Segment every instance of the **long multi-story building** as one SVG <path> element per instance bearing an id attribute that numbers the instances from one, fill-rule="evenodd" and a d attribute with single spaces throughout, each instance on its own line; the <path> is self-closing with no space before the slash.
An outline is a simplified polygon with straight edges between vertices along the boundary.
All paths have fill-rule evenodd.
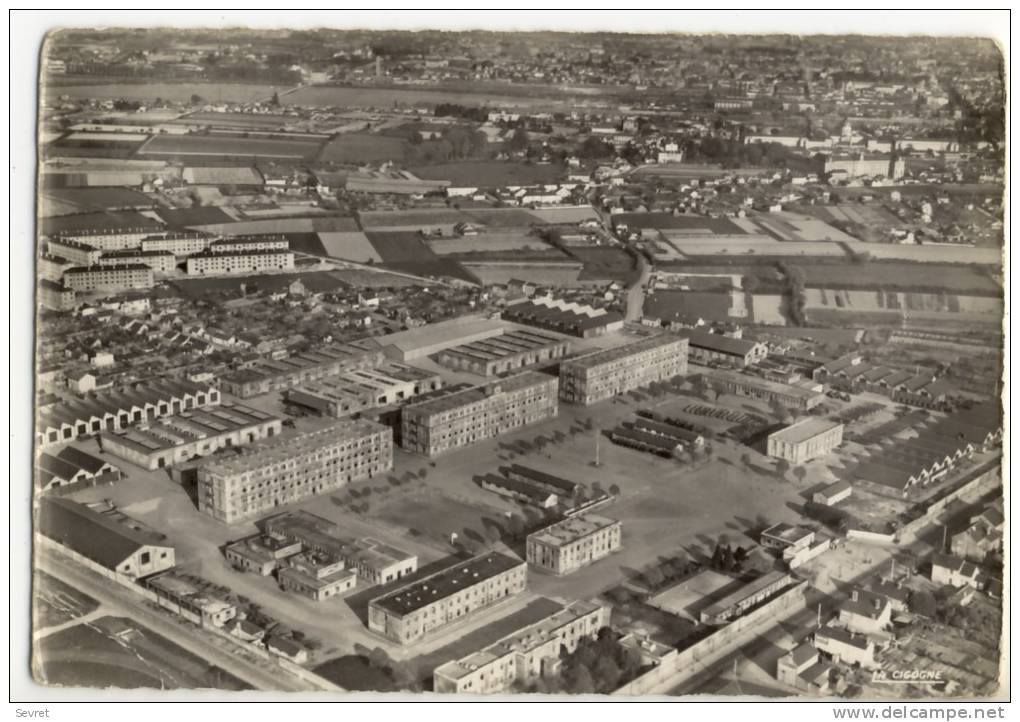
<path id="1" fill-rule="evenodd" d="M 670 334 L 661 334 L 633 342 L 619 347 L 597 351 L 562 362 L 560 370 L 560 398 L 568 402 L 589 405 L 646 385 L 688 373 L 688 339 Z"/>
<path id="2" fill-rule="evenodd" d="M 116 228 L 99 228 L 83 229 L 61 234 L 61 237 L 87 244 L 101 250 L 117 250 L 138 247 L 142 239 L 159 231 L 163 226 L 155 221 L 151 221 L 151 225 L 127 226 Z M 142 221 L 150 220 L 139 214 L 138 218 Z"/>
<path id="3" fill-rule="evenodd" d="M 534 331 L 522 329 L 443 350 L 436 357 L 437 363 L 452 369 L 488 376 L 505 373 L 563 358 L 569 350 L 569 341 Z"/>
<path id="4" fill-rule="evenodd" d="M 64 285 L 77 292 L 98 291 L 108 291 L 112 292 L 135 289 L 151 289 L 155 283 L 153 269 L 146 265 L 138 263 L 126 263 L 128 264 L 106 266 L 102 265 L 87 266 L 70 268 L 64 274 Z"/>
<path id="5" fill-rule="evenodd" d="M 352 482 L 369 478 L 392 468 L 392 429 L 370 421 L 345 419 L 297 436 L 281 437 L 255 444 L 239 455 L 213 461 L 198 470 L 198 505 L 200 510 L 226 523 L 232 523 L 257 516 L 276 507 L 340 488 Z"/>
<path id="6" fill-rule="evenodd" d="M 508 599 L 525 590 L 527 581 L 527 563 L 519 559 L 496 552 L 488 552 L 459 563 L 394 590 L 370 601 L 368 609 L 368 628 L 400 644 L 408 644 L 449 625 L 467 619 L 473 613 Z"/>
<path id="7" fill-rule="evenodd" d="M 66 400 L 45 407 L 38 415 L 36 442 L 39 447 L 55 443 L 72 441 L 81 436 L 103 432 L 119 431 L 131 425 L 194 409 L 218 405 L 221 401 L 219 392 L 215 387 L 177 380 L 163 380 L 78 399 Z"/>
<path id="8" fill-rule="evenodd" d="M 269 270 L 290 270 L 294 268 L 294 253 L 289 250 L 226 250 L 215 253 L 209 249 L 188 257 L 186 263 L 186 274 L 193 275 L 256 273 Z"/>
<path id="9" fill-rule="evenodd" d="M 74 290 L 66 287 L 60 282 L 56 282 L 43 278 L 38 281 L 38 296 L 40 305 L 44 308 L 56 311 L 65 311 L 74 309 L 76 305 L 76 296 Z"/>
<path id="10" fill-rule="evenodd" d="M 47 248 L 49 253 L 77 265 L 86 266 L 97 265 L 103 254 L 102 250 L 87 243 L 61 237 L 47 240 Z"/>
<path id="11" fill-rule="evenodd" d="M 284 396 L 289 403 L 311 409 L 322 415 L 340 418 L 367 409 L 401 403 L 422 394 L 442 389 L 442 377 L 437 374 L 394 362 L 390 362 L 375 368 L 358 369 L 335 376 L 326 377 L 287 391 Z"/>
<path id="12" fill-rule="evenodd" d="M 348 343 L 335 343 L 279 360 L 262 359 L 251 367 L 225 376 L 220 380 L 224 391 L 240 398 L 247 398 L 266 393 L 283 391 L 319 379 L 355 370 L 378 367 L 386 360 L 378 344 L 374 340 L 367 339 Z"/>
<path id="13" fill-rule="evenodd" d="M 190 460 L 197 456 L 207 456 L 222 448 L 239 447 L 278 435 L 282 432 L 282 420 L 260 410 L 236 404 L 225 403 L 208 409 L 196 409 L 177 415 L 162 418 L 121 431 L 102 435 L 102 446 L 105 451 L 149 470 L 165 468 Z"/>
<path id="14" fill-rule="evenodd" d="M 286 251 L 290 249 L 290 241 L 282 235 L 258 235 L 256 236 L 228 236 L 211 242 L 208 246 L 208 253 L 241 253 L 251 251 Z"/>
<path id="15" fill-rule="evenodd" d="M 535 623 L 517 630 L 485 648 L 437 667 L 433 674 L 433 690 L 437 693 L 493 694 L 507 691 L 515 684 L 524 684 L 545 674 L 552 674 L 563 649 L 573 652 L 584 638 L 594 639 L 600 630 L 609 624 L 610 609 L 594 601 L 577 601 L 556 611 Z"/>
<path id="16" fill-rule="evenodd" d="M 622 526 L 621 521 L 590 514 L 568 518 L 528 535 L 526 543 L 526 553 L 528 564 L 559 575 L 569 574 L 610 554 L 620 548 L 622 541 Z"/>
<path id="17" fill-rule="evenodd" d="M 767 452 L 769 456 L 784 459 L 796 465 L 817 457 L 827 454 L 842 443 L 844 425 L 838 422 L 820 418 L 808 417 L 769 435 L 767 442 Z"/>
<path id="18" fill-rule="evenodd" d="M 478 387 L 459 385 L 428 394 L 426 398 L 409 404 L 401 411 L 402 448 L 429 456 L 435 456 L 450 450 L 468 446 L 556 416 L 558 412 L 557 393 L 557 379 L 537 372 L 526 372 Z"/>
<path id="19" fill-rule="evenodd" d="M 96 264 L 100 266 L 119 266 L 127 264 L 148 266 L 155 272 L 167 274 L 173 273 L 176 269 L 176 257 L 171 253 L 163 251 L 121 250 L 104 252 Z"/>
<path id="20" fill-rule="evenodd" d="M 205 251 L 216 237 L 207 233 L 195 232 L 176 232 L 149 236 L 141 239 L 140 246 L 142 251 L 155 251 L 172 253 L 176 257 L 184 257 Z"/>

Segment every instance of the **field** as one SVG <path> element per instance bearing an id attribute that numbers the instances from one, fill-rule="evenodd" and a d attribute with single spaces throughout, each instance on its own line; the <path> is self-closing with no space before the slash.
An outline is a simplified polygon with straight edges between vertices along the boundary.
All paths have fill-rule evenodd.
<path id="1" fill-rule="evenodd" d="M 552 224 L 577 224 L 589 220 L 600 220 L 598 213 L 590 206 L 566 206 L 561 208 L 551 207 L 536 209 L 530 212 L 539 218 L 542 222 Z"/>
<path id="2" fill-rule="evenodd" d="M 552 285 L 577 286 L 595 283 L 592 281 L 581 281 L 580 276 L 582 267 L 578 264 L 553 264 L 542 262 L 533 265 L 525 263 L 487 263 L 483 261 L 463 261 L 463 265 L 485 285 L 504 284 L 513 279 L 526 278 L 535 283 Z"/>
<path id="3" fill-rule="evenodd" d="M 230 113 L 202 112 L 193 112 L 185 115 L 171 122 L 188 125 L 192 125 L 198 123 L 224 127 L 255 128 L 269 130 L 276 130 L 300 120 L 298 117 L 278 114 Z"/>
<path id="4" fill-rule="evenodd" d="M 871 262 L 861 266 L 854 266 L 830 264 L 793 263 L 805 273 L 805 286 L 848 289 L 922 289 L 940 292 L 1000 296 L 1003 292 L 1001 286 L 982 270 L 971 266 L 922 264 L 897 262 Z"/>
<path id="5" fill-rule="evenodd" d="M 392 287 L 396 288 L 415 285 L 420 285 L 420 281 L 400 275 L 379 270 L 373 270 L 354 268 L 344 268 L 331 272 L 332 276 L 352 286 L 372 288 L 387 288 Z"/>
<path id="6" fill-rule="evenodd" d="M 310 160 L 315 157 L 322 145 L 322 140 L 318 138 L 301 139 L 297 138 L 246 138 L 238 136 L 188 134 L 190 135 L 156 135 L 137 152 L 139 156 L 156 156 L 181 159 L 205 158 L 212 159 L 249 158 L 288 160 Z"/>
<path id="7" fill-rule="evenodd" d="M 741 256 L 746 255 L 793 257 L 802 256 L 816 257 L 820 256 L 845 257 L 845 252 L 838 244 L 826 242 L 785 242 L 758 238 L 747 240 L 730 238 L 716 239 L 701 237 L 691 240 L 672 236 L 667 244 L 682 255 L 709 257 L 721 255 Z M 674 257 L 667 253 L 667 258 Z M 662 245 L 667 242 L 658 242 Z"/>
<path id="8" fill-rule="evenodd" d="M 527 210 L 515 208 L 469 208 L 462 211 L 473 221 L 484 225 L 489 229 L 518 228 L 526 228 L 542 223 L 540 217 L 533 212 Z"/>
<path id="9" fill-rule="evenodd" d="M 111 187 L 109 188 L 83 188 L 47 189 L 41 192 L 40 199 L 43 206 L 53 204 L 65 204 L 70 212 L 82 212 L 112 210 L 126 208 L 148 208 L 157 205 L 150 197 L 140 192 L 126 188 Z"/>
<path id="10" fill-rule="evenodd" d="M 363 229 L 367 231 L 411 231 L 416 232 L 423 228 L 450 226 L 472 219 L 464 213 L 455 209 L 440 208 L 424 209 L 401 211 L 369 211 L 359 213 L 359 220 Z"/>
<path id="11" fill-rule="evenodd" d="M 856 239 L 837 229 L 820 219 L 805 215 L 786 212 L 772 214 L 762 214 L 754 216 L 753 223 L 760 227 L 765 229 L 780 240 L 785 241 L 812 242 L 823 241 L 855 241 Z"/>
<path id="12" fill-rule="evenodd" d="M 358 231 L 357 223 L 353 218 L 345 216 L 325 216 L 317 214 L 305 217 L 276 218 L 240 221 L 191 224 L 201 230 L 228 235 L 259 235 L 289 233 L 306 233 L 310 232 L 325 233 Z"/>
<path id="13" fill-rule="evenodd" d="M 251 84 L 239 84 L 221 83 L 203 84 L 189 81 L 180 83 L 130 83 L 51 85 L 46 86 L 46 102 L 51 103 L 63 96 L 76 100 L 124 98 L 134 100 L 152 101 L 158 98 L 173 102 L 189 102 L 194 93 L 211 102 L 244 103 L 260 100 L 269 100 L 275 92 L 283 93 L 288 87 Z"/>
<path id="14" fill-rule="evenodd" d="M 464 161 L 462 162 L 440 163 L 411 167 L 410 171 L 423 179 L 448 180 L 455 186 L 481 187 L 485 188 L 510 185 L 524 185 L 555 182 L 564 176 L 562 166 L 552 164 L 542 165 L 510 161 Z"/>
<path id="15" fill-rule="evenodd" d="M 392 524 L 407 528 L 412 538 L 421 535 L 441 544 L 448 543 L 451 533 L 477 541 L 483 541 L 486 525 L 498 524 L 503 511 L 514 508 L 503 503 L 501 498 L 493 494 L 488 495 L 497 506 L 486 507 L 479 502 L 477 506 L 464 503 L 455 499 L 433 493 L 424 493 L 411 496 L 401 496 L 380 507 L 374 515 Z"/>
<path id="16" fill-rule="evenodd" d="M 214 688 L 228 690 L 250 689 L 245 683 L 185 650 L 174 643 L 131 620 L 113 617 L 104 617 L 88 625 L 78 625 L 47 636 L 36 643 L 36 660 L 35 676 L 39 682 L 55 686 L 179 689 Z"/>
<path id="17" fill-rule="evenodd" d="M 478 253 L 502 251 L 539 250 L 545 251 L 552 249 L 538 237 L 521 232 L 511 233 L 486 232 L 475 236 L 456 237 L 427 240 L 426 243 L 431 250 L 439 255 L 445 255 L 457 253 Z"/>
<path id="18" fill-rule="evenodd" d="M 388 268 L 399 271 L 418 275 L 433 276 L 450 276 L 476 283 L 475 278 L 455 261 L 443 258 L 433 253 L 421 239 L 418 233 L 402 231 L 378 232 L 373 231 L 365 234 L 371 244 Z"/>
<path id="19" fill-rule="evenodd" d="M 358 262 L 382 262 L 383 258 L 371 243 L 363 232 L 357 231 L 342 232 L 324 232 L 317 234 L 325 254 L 331 257 L 341 258 Z"/>
<path id="20" fill-rule="evenodd" d="M 901 244 L 853 242 L 846 245 L 857 253 L 868 253 L 876 259 L 893 259 L 923 263 L 980 264 L 1001 267 L 1003 262 L 1002 251 L 999 247 L 975 247 L 963 245 L 909 245 Z"/>
<path id="21" fill-rule="evenodd" d="M 407 142 L 401 139 L 388 136 L 362 133 L 349 133 L 340 135 L 324 145 L 316 160 L 321 163 L 335 162 L 340 163 L 375 163 L 388 160 L 399 161 L 403 158 Z"/>
<path id="22" fill-rule="evenodd" d="M 1003 307 L 1002 297 L 992 296 L 966 296 L 942 293 L 910 293 L 894 291 L 863 291 L 808 288 L 805 293 L 807 309 L 844 309 L 850 311 L 877 312 L 882 311 L 900 314 L 905 311 L 911 313 L 956 314 L 971 314 L 1001 316 Z"/>
<path id="23" fill-rule="evenodd" d="M 300 88 L 280 97 L 283 104 L 319 107 L 360 107 L 391 108 L 397 105 L 427 107 L 440 103 L 457 103 L 471 105 L 491 104 L 498 106 L 543 107 L 547 106 L 566 107 L 572 102 L 562 97 L 527 97 L 493 95 L 490 90 L 466 91 L 401 87 L 373 88 L 330 86 L 313 86 Z"/>
<path id="24" fill-rule="evenodd" d="M 42 571 L 35 571 L 32 590 L 33 604 L 33 628 L 43 629 L 61 624 L 86 615 L 99 608 L 99 603 L 91 597 L 69 586 L 60 580 Z"/>
<path id="25" fill-rule="evenodd" d="M 711 603 L 711 599 L 719 599 L 735 581 L 733 578 L 711 570 L 706 570 L 688 579 L 657 594 L 647 601 L 650 605 L 679 616 L 685 616 L 697 622 L 699 611 Z"/>
<path id="26" fill-rule="evenodd" d="M 636 267 L 636 260 L 626 252 L 617 248 L 603 248 L 571 247 L 570 254 L 585 264 L 579 279 L 586 280 L 610 280 L 619 281 L 626 284 L 635 279 L 638 274 Z"/>

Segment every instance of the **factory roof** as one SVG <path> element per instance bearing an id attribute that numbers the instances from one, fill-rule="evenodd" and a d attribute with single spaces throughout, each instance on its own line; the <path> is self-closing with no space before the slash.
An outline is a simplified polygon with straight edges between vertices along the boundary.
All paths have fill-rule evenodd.
<path id="1" fill-rule="evenodd" d="M 759 344 L 753 341 L 734 338 L 720 334 L 691 330 L 683 330 L 679 335 L 688 339 L 690 347 L 708 349 L 715 352 L 729 355 L 744 356 L 755 348 Z"/>
<path id="2" fill-rule="evenodd" d="M 405 408 L 405 414 L 409 411 L 417 415 L 428 416 L 441 413 L 482 401 L 486 398 L 555 381 L 554 377 L 531 371 L 510 376 L 479 386 L 455 386 L 435 392 L 412 402 Z"/>
<path id="3" fill-rule="evenodd" d="M 769 439 L 795 444 L 802 443 L 843 425 L 838 422 L 827 419 L 814 417 L 807 417 L 771 434 Z"/>

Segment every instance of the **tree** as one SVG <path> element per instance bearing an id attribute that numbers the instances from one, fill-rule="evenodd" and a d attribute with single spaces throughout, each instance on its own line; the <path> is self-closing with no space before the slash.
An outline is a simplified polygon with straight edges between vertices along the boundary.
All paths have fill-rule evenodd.
<path id="1" fill-rule="evenodd" d="M 202 104 L 205 102 L 201 95 L 196 94 L 192 94 L 190 100 L 192 105 L 197 105 Z"/>
<path id="2" fill-rule="evenodd" d="M 529 147 L 529 136 L 527 132 L 524 128 L 517 128 L 512 135 L 509 144 L 509 148 L 514 151 L 522 151 Z"/>
<path id="3" fill-rule="evenodd" d="M 615 483 L 610 485 L 609 489 L 609 493 L 614 496 L 618 496 L 621 492 L 620 487 Z"/>
<path id="4" fill-rule="evenodd" d="M 781 477 L 785 477 L 786 473 L 790 470 L 790 465 L 788 461 L 784 459 L 779 459 L 776 465 L 775 469 L 777 475 Z"/>
<path id="5" fill-rule="evenodd" d="M 649 569 L 643 574 L 643 578 L 646 585 L 653 590 L 658 588 L 664 581 L 664 576 L 661 570 L 657 566 Z"/>
<path id="6" fill-rule="evenodd" d="M 799 465 L 793 469 L 793 474 L 799 481 L 803 482 L 807 474 L 806 468 L 800 465 Z"/>
<path id="7" fill-rule="evenodd" d="M 597 684 L 597 688 L 604 692 L 608 692 L 616 689 L 622 676 L 622 671 L 612 657 L 608 655 L 603 655 L 597 660 L 594 670 L 594 676 Z"/>
<path id="8" fill-rule="evenodd" d="M 278 92 L 274 92 L 272 98 L 271 97 L 270 105 L 274 107 L 280 107 L 281 104 Z"/>
<path id="9" fill-rule="evenodd" d="M 913 593 L 910 598 L 909 606 L 912 613 L 930 618 L 934 618 L 937 612 L 937 603 L 934 595 L 929 590 L 921 590 Z"/>
<path id="10" fill-rule="evenodd" d="M 371 666 L 376 669 L 381 670 L 388 668 L 391 664 L 391 660 L 387 652 L 382 647 L 376 647 L 369 652 L 368 657 L 368 661 Z"/>
<path id="11" fill-rule="evenodd" d="M 745 468 L 749 468 L 751 465 L 751 456 L 747 453 L 743 453 L 740 458 L 741 465 Z"/>
<path id="12" fill-rule="evenodd" d="M 568 691 L 573 694 L 593 694 L 596 690 L 595 683 L 587 667 L 580 665 L 573 669 L 568 682 Z"/>

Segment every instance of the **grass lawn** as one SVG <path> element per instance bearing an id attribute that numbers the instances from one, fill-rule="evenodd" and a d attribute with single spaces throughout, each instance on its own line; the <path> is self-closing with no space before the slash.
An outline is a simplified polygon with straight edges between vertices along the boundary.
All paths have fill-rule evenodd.
<path id="1" fill-rule="evenodd" d="M 387 672 L 371 666 L 367 658 L 360 655 L 345 655 L 325 663 L 315 668 L 315 672 L 321 676 L 333 682 L 346 690 L 357 691 L 392 692 L 398 690 L 393 680 Z"/>

